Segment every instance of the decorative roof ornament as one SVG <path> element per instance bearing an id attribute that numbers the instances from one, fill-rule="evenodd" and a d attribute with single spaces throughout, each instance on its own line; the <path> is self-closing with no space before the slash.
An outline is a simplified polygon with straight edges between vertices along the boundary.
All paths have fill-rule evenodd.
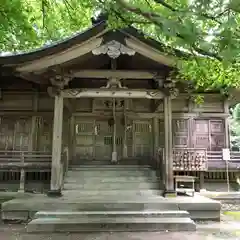
<path id="1" fill-rule="evenodd" d="M 125 54 L 131 56 L 135 55 L 135 51 L 125 46 L 119 42 L 114 40 L 112 40 L 103 45 L 92 50 L 92 52 L 94 55 L 107 54 L 110 58 L 114 59 L 118 58 L 121 54 Z"/>

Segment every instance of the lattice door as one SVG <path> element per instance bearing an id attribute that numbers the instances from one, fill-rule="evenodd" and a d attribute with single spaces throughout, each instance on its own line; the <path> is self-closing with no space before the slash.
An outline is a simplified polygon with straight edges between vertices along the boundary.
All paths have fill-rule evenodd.
<path id="1" fill-rule="evenodd" d="M 224 128 L 224 124 L 223 120 L 210 120 L 210 136 L 211 150 L 216 151 L 218 151 L 224 148 L 225 143 Z"/>
<path id="2" fill-rule="evenodd" d="M 199 148 L 205 148 L 213 151 L 220 150 L 224 147 L 225 143 L 224 128 L 224 124 L 223 120 L 195 120 L 195 143 L 194 147 Z"/>
<path id="3" fill-rule="evenodd" d="M 137 157 L 147 157 L 152 156 L 152 126 L 150 121 L 134 121 L 133 126 L 133 131 L 134 139 L 133 137 L 134 145 L 134 156 Z"/>
<path id="4" fill-rule="evenodd" d="M 76 121 L 75 127 L 76 147 L 76 157 L 82 159 L 93 159 L 94 139 L 94 121 L 92 120 L 88 120 L 90 121 Z"/>
<path id="5" fill-rule="evenodd" d="M 209 132 L 209 121 L 207 120 L 195 120 L 194 125 L 194 147 L 197 148 L 203 148 L 210 149 Z"/>
<path id="6" fill-rule="evenodd" d="M 111 158 L 113 142 L 112 133 L 113 135 L 113 127 L 109 125 L 107 120 L 99 120 L 101 121 L 96 121 L 95 130 L 95 159 L 102 160 L 110 160 Z"/>

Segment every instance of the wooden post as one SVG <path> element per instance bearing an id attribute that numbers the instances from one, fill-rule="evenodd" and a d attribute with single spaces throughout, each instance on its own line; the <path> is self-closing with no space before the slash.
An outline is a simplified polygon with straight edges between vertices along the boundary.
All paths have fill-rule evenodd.
<path id="1" fill-rule="evenodd" d="M 52 159 L 51 178 L 51 189 L 49 193 L 50 195 L 54 195 L 57 196 L 61 195 L 62 177 L 63 172 L 62 171 L 62 165 L 61 161 L 62 153 L 62 137 L 63 117 L 63 97 L 60 95 L 55 96 L 54 114 L 53 133 L 52 155 Z"/>
<path id="2" fill-rule="evenodd" d="M 127 118 L 126 114 L 127 108 L 126 110 L 127 106 L 126 107 L 127 103 L 127 100 L 124 100 L 124 111 L 123 109 L 124 113 L 124 132 L 123 147 L 123 154 L 122 154 L 124 159 L 126 159 L 128 155 L 127 142 Z"/>
<path id="3" fill-rule="evenodd" d="M 199 177 L 199 190 L 204 189 L 204 177 L 205 173 L 202 171 L 198 174 L 200 174 Z"/>
<path id="4" fill-rule="evenodd" d="M 113 98 L 113 121 L 114 119 L 113 124 L 113 144 L 112 159 L 111 161 L 114 163 L 116 163 L 118 160 L 117 152 L 116 139 L 116 130 L 117 132 L 116 125 L 116 100 L 117 99 Z"/>
<path id="5" fill-rule="evenodd" d="M 159 165 L 159 158 L 158 154 L 159 142 L 159 119 L 156 117 L 154 117 L 153 120 L 153 137 L 154 143 L 153 147 L 154 159 L 155 164 Z M 159 169 L 158 170 L 159 172 Z"/>
<path id="6" fill-rule="evenodd" d="M 166 166 L 165 173 L 165 196 L 170 196 L 175 195 L 174 184 L 173 164 L 173 156 L 172 137 L 172 114 L 171 97 L 167 95 L 164 99 L 164 122 L 165 130 L 164 128 L 165 134 L 165 145 L 164 154 L 165 168 Z"/>
<path id="7" fill-rule="evenodd" d="M 21 152 L 21 165 L 22 165 L 20 173 L 20 180 L 19 191 L 17 192 L 25 192 L 25 176 L 24 161 L 24 152 Z"/>

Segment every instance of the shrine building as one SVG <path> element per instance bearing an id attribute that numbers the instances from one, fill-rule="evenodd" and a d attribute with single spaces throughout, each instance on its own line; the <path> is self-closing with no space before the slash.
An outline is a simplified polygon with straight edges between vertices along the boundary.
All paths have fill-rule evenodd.
<path id="1" fill-rule="evenodd" d="M 193 97 L 188 94 L 188 84 L 180 81 L 171 74 L 175 69 L 177 58 L 183 54 L 178 51 L 172 56 L 164 52 L 165 47 L 160 43 L 143 35 L 133 28 L 114 30 L 107 29 L 106 23 L 102 21 L 83 32 L 67 40 L 27 53 L 0 57 L 0 121 L 0 167 L 3 181 L 9 178 L 9 173 L 15 171 L 17 175 L 15 180 L 20 182 L 19 188 L 24 190 L 30 174 L 45 174 L 50 182 L 49 190 L 58 192 L 64 189 L 64 177 L 70 166 L 95 165 L 148 165 L 157 170 L 161 180 L 161 187 L 166 193 L 174 191 L 174 175 L 192 175 L 198 178 L 200 188 L 204 188 L 204 180 L 209 179 L 215 180 L 220 179 L 225 180 L 227 167 L 231 182 L 235 179 L 240 167 L 240 153 L 231 151 L 228 163 L 223 158 L 222 149 L 231 147 L 228 122 L 230 104 L 236 103 L 237 99 L 230 100 L 217 92 L 206 92 L 196 93 L 204 96 L 204 102 L 200 105 L 194 102 Z"/>

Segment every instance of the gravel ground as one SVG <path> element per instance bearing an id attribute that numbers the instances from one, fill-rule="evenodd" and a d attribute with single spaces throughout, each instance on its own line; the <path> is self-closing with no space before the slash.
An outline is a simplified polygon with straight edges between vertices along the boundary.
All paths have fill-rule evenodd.
<path id="1" fill-rule="evenodd" d="M 0 239 L 3 240 L 162 240 L 160 239 L 167 240 L 204 240 L 202 239 L 209 240 L 219 240 L 224 239 L 235 240 L 240 239 L 237 235 L 229 232 L 223 232 L 217 231 L 213 232 L 209 231 L 199 231 L 195 233 L 165 233 L 161 232 L 137 233 L 122 232 L 116 233 L 103 233 L 81 234 L 68 234 L 70 233 L 62 234 L 28 234 L 24 233 L 24 226 L 18 225 L 14 225 L 10 226 L 0 226 Z"/>

